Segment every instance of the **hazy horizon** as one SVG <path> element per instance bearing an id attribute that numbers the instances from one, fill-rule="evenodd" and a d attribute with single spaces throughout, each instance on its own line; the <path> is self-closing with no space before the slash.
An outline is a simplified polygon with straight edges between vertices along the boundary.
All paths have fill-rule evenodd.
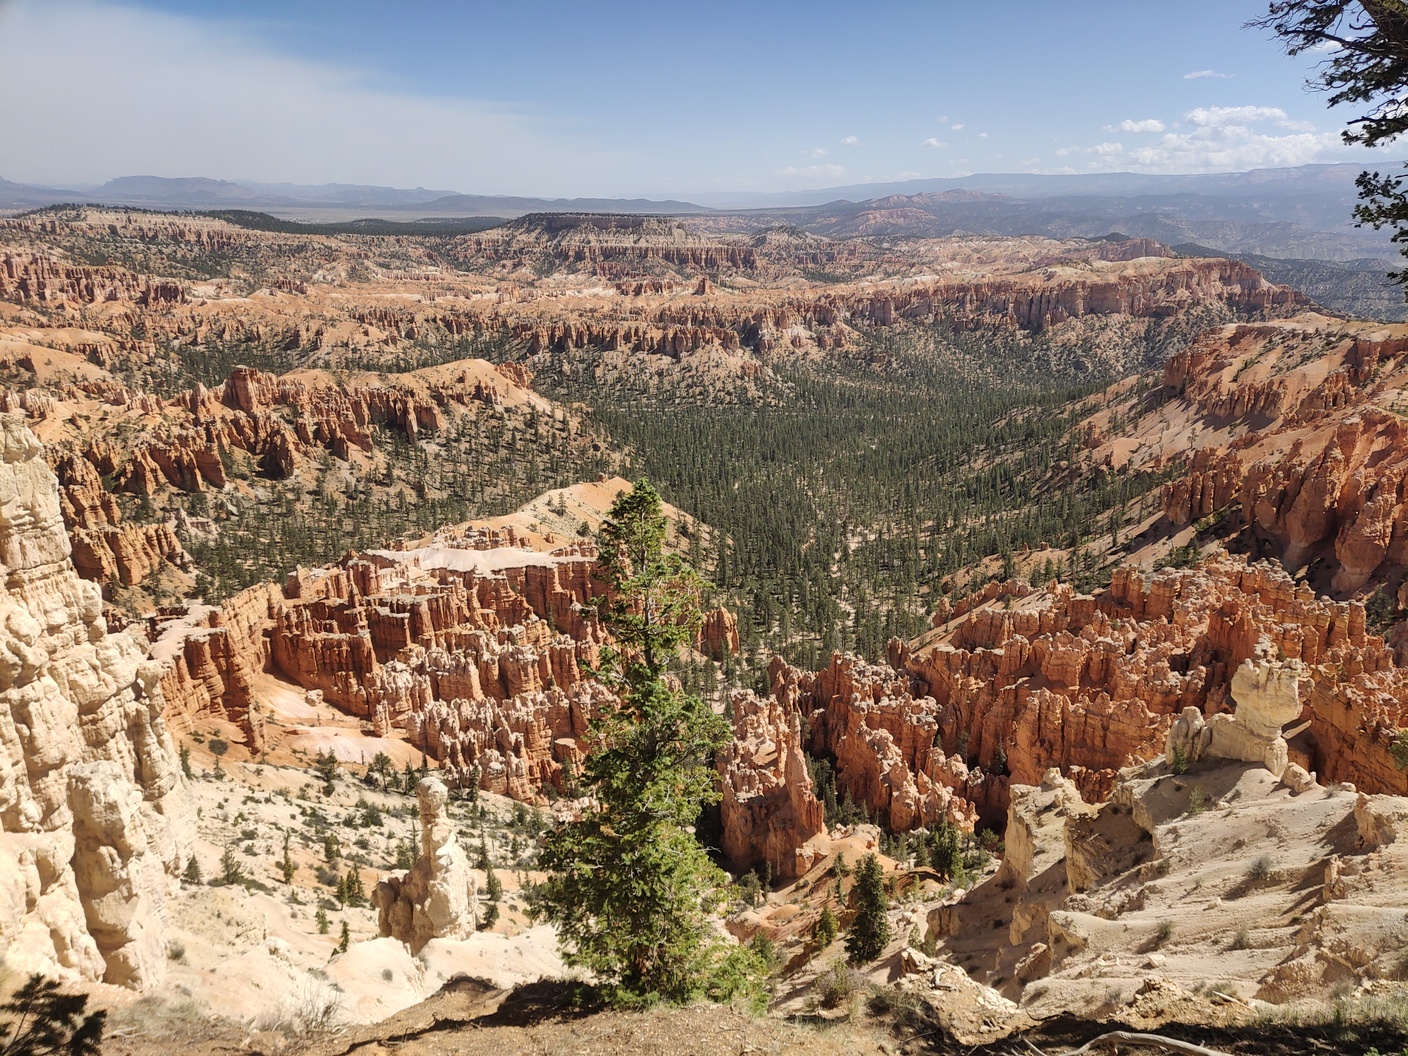
<path id="1" fill-rule="evenodd" d="M 1387 165 L 1395 153 L 1346 148 L 1339 138 L 1344 118 L 1303 87 L 1315 61 L 1287 59 L 1267 35 L 1241 25 L 1264 10 L 1261 2 L 1191 0 L 1175 10 L 1094 0 L 1058 12 L 1037 3 L 1010 4 L 1001 17 L 957 3 L 884 2 L 859 11 L 841 4 L 712 5 L 708 10 L 617 2 L 608 13 L 553 2 L 506 10 L 497 5 L 410 2 L 394 9 L 363 2 L 249 0 L 235 12 L 214 0 L 0 0 L 0 63 L 27 103 L 0 112 L 0 138 L 15 146 L 0 159 L 0 177 L 23 184 L 80 189 L 131 175 L 310 185 L 333 183 L 539 197 L 682 198 L 732 193 L 765 194 L 991 173 L 1209 173 L 1339 162 Z"/>

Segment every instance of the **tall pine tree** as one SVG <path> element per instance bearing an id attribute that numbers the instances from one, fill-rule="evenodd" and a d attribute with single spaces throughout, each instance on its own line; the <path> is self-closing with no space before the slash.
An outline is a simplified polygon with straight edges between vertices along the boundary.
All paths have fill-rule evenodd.
<path id="1" fill-rule="evenodd" d="M 604 655 L 601 674 L 618 695 L 618 704 L 604 708 L 592 724 L 581 783 L 593 804 L 582 817 L 553 831 L 540 860 L 547 874 L 537 911 L 557 926 L 567 963 L 590 970 L 619 1002 L 659 998 L 683 1002 L 705 992 L 719 952 L 701 903 L 721 877 L 689 830 L 704 805 L 717 799 L 710 762 L 729 734 L 726 725 L 700 698 L 672 689 L 663 678 L 664 665 L 695 635 L 704 581 L 677 555 L 665 552 L 666 526 L 661 497 L 644 479 L 617 499 L 600 534 L 601 564 L 611 591 L 597 606 L 616 643 Z"/>

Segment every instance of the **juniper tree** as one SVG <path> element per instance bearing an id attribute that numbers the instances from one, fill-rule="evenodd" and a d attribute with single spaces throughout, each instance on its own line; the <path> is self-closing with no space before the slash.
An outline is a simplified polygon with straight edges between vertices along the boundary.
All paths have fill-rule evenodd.
<path id="1" fill-rule="evenodd" d="M 701 903 L 722 878 L 690 831 L 703 806 L 716 800 L 711 761 L 728 736 L 726 724 L 700 699 L 672 688 L 664 679 L 664 666 L 693 636 L 701 620 L 700 602 L 705 583 L 679 556 L 665 551 L 666 522 L 659 493 L 644 479 L 616 500 L 600 533 L 601 567 L 610 592 L 596 606 L 615 643 L 604 652 L 600 675 L 619 697 L 615 704 L 603 707 L 588 731 L 588 752 L 579 780 L 591 801 L 583 816 L 548 833 L 540 861 L 547 874 L 534 911 L 556 925 L 567 963 L 593 972 L 614 999 L 625 1003 L 654 997 L 682 1001 L 711 990 L 709 975 L 719 953 Z"/>

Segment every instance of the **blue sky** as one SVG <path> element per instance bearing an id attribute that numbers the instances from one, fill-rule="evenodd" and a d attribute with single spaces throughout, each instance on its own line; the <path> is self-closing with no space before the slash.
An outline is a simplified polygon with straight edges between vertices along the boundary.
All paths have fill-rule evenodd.
<path id="1" fill-rule="evenodd" d="M 1135 0 L 866 2 L 506 3 L 338 0 L 128 0 L 0 0 L 0 83 L 10 104 L 0 109 L 0 177 L 71 185 L 138 173 L 299 182 L 348 182 L 437 187 L 479 193 L 610 195 L 781 190 L 995 171 L 1227 171 L 1319 161 L 1396 159 L 1347 150 L 1337 140 L 1345 118 L 1303 87 L 1311 62 L 1286 58 L 1271 39 L 1240 25 L 1265 9 L 1264 0 Z"/>

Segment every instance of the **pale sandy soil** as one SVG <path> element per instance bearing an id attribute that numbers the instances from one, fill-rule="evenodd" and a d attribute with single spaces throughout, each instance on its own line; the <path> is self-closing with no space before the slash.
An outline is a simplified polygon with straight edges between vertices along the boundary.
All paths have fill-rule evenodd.
<path id="1" fill-rule="evenodd" d="M 305 768 L 234 761 L 228 753 L 219 763 L 202 745 L 192 743 L 195 778 L 189 786 L 198 817 L 195 856 L 206 884 L 182 883 L 167 903 L 169 971 L 166 982 L 144 999 L 174 1007 L 188 1001 L 197 1017 L 214 1016 L 247 1030 L 291 1023 L 313 1007 L 329 1008 L 333 1021 L 342 1025 L 375 1022 L 425 999 L 456 974 L 468 974 L 506 988 L 527 981 L 565 976 L 551 929 L 530 926 L 518 900 L 518 873 L 507 861 L 507 835 L 496 829 L 514 808 L 512 802 L 484 793 L 481 800 L 499 821 L 487 829 L 505 891 L 499 924 L 466 940 L 435 940 L 414 955 L 403 943 L 378 937 L 373 907 L 338 907 L 316 873 L 326 865 L 322 838 L 304 821 L 311 810 L 323 816 L 338 837 L 343 856 L 334 866 L 338 874 L 348 871 L 348 856 L 362 852 L 372 863 L 359 870 L 368 893 L 384 873 L 393 872 L 397 843 L 420 838 L 414 797 L 380 792 L 344 774 L 331 797 L 322 796 L 315 777 Z M 262 890 L 208 883 L 220 876 L 227 847 Z M 121 1017 L 139 998 L 118 988 L 98 986 L 95 997 Z M 462 843 L 473 860 L 480 831 L 467 818 L 468 805 L 452 804 Z M 292 884 L 284 884 L 279 867 L 284 833 L 290 834 L 290 856 L 297 869 Z M 328 908 L 329 933 L 320 935 L 315 918 L 319 899 Z M 348 925 L 351 944 L 346 954 L 335 954 L 342 922 Z M 382 825 L 367 825 L 361 803 L 381 810 Z M 352 739 L 324 728 L 329 745 L 347 744 Z M 476 870 L 479 890 L 485 890 L 484 874 Z"/>

